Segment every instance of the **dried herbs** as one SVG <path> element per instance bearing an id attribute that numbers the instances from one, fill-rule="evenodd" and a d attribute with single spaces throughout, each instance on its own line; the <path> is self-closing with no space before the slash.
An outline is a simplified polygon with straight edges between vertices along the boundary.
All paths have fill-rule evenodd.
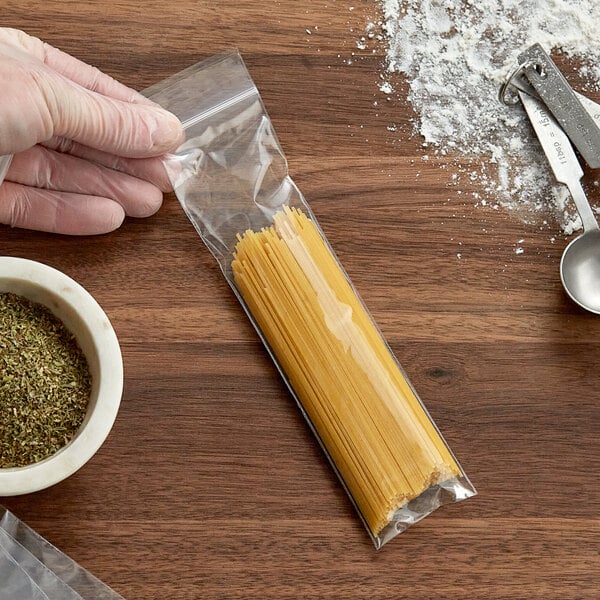
<path id="1" fill-rule="evenodd" d="M 50 310 L 23 297 L 10 293 L 0 293 L 0 468 L 25 466 L 42 460 L 53 454 L 69 442 L 77 432 L 85 417 L 91 389 L 91 378 L 87 362 L 74 337 L 63 324 Z"/>

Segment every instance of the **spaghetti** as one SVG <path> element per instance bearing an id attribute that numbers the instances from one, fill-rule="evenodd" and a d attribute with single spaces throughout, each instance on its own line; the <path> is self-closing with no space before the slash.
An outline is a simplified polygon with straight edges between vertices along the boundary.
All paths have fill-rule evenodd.
<path id="1" fill-rule="evenodd" d="M 285 207 L 275 214 L 272 225 L 259 231 L 248 230 L 238 238 L 232 266 L 235 284 L 296 394 L 346 485 L 372 534 L 376 537 L 392 519 L 395 512 L 433 486 L 463 475 L 460 468 L 404 376 L 396 361 L 315 224 L 301 210 Z"/>

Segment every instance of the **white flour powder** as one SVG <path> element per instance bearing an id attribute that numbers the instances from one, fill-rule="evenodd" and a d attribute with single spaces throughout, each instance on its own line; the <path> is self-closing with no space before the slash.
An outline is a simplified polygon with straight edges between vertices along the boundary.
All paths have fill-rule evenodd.
<path id="1" fill-rule="evenodd" d="M 522 109 L 503 105 L 497 99 L 498 90 L 507 76 L 517 65 L 517 55 L 537 41 L 561 63 L 576 69 L 578 80 L 571 84 L 598 102 L 600 86 L 600 0 L 383 0 L 383 30 L 388 42 L 387 65 L 380 87 L 386 95 L 393 92 L 396 73 L 402 74 L 410 84 L 408 98 L 417 114 L 415 124 L 423 138 L 428 154 L 462 159 L 462 173 L 479 186 L 474 194 L 475 202 L 497 208 L 501 206 L 517 212 L 522 219 L 535 224 L 545 223 L 548 217 L 558 222 L 566 234 L 581 226 L 565 187 L 556 185 Z M 367 26 L 367 39 L 373 35 L 374 23 Z"/>

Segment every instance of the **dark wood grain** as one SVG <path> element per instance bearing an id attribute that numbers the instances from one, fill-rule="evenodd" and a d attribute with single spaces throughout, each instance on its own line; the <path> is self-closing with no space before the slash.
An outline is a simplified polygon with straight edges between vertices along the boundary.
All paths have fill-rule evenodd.
<path id="1" fill-rule="evenodd" d="M 466 177 L 456 184 L 441 160 L 423 161 L 419 138 L 411 135 L 412 109 L 401 97 L 388 103 L 376 87 L 385 48 L 360 53 L 354 43 L 367 22 L 376 16 L 378 3 L 317 0 L 271 2 L 149 1 L 17 1 L 3 3 L 3 25 L 24 29 L 95 65 L 133 87 L 142 88 L 224 48 L 239 47 L 259 87 L 289 160 L 291 171 L 353 281 L 425 403 L 479 491 L 477 498 L 440 510 L 377 553 L 214 262 L 171 195 L 156 217 L 127 221 L 119 231 L 103 237 L 77 239 L 0 227 L 0 254 L 38 259 L 66 272 L 87 288 L 106 310 L 120 339 L 125 366 L 125 388 L 120 415 L 106 444 L 82 470 L 63 483 L 34 495 L 4 499 L 8 508 L 129 600 L 247 598 L 274 599 L 596 599 L 600 589 L 599 527 L 600 319 L 575 307 L 563 294 L 558 274 L 559 257 L 567 241 L 552 221 L 544 228 L 527 225 L 510 213 L 474 205 L 471 195 L 477 185 Z M 526 253 L 514 253 L 520 239 Z"/>

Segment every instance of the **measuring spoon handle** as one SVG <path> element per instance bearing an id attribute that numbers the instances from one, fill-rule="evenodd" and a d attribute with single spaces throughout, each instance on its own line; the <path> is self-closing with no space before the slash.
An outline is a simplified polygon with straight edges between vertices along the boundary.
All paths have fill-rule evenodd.
<path id="1" fill-rule="evenodd" d="M 539 100 L 519 90 L 518 94 L 521 100 L 557 181 L 567 186 L 574 201 L 585 231 L 599 228 L 594 214 L 590 206 L 580 181 L 583 175 L 583 171 L 568 137 L 558 123 Z"/>
<path id="2" fill-rule="evenodd" d="M 581 219 L 584 231 L 586 232 L 599 228 L 596 218 L 590 206 L 583 188 L 579 180 L 570 184 L 566 184 L 569 190 L 570 194 L 574 201 Z"/>

